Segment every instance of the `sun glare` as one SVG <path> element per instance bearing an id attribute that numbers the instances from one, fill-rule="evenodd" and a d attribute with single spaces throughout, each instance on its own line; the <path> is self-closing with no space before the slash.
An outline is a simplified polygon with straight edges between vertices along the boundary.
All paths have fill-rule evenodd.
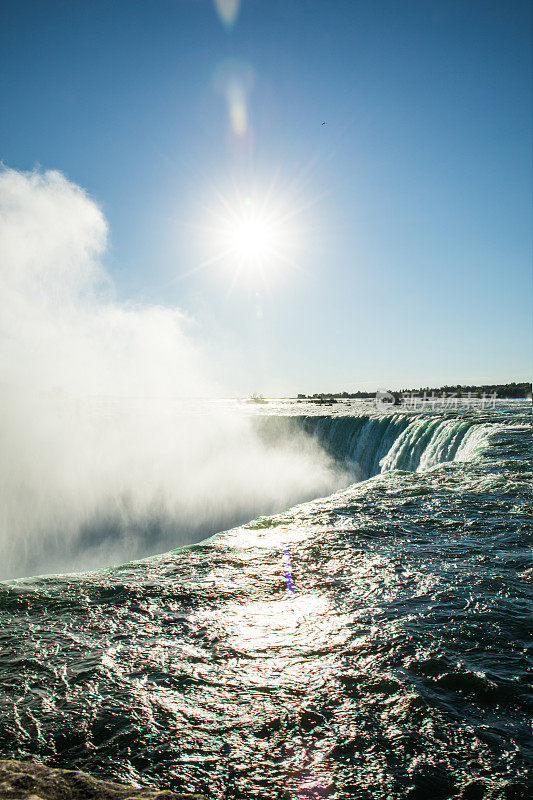
<path id="1" fill-rule="evenodd" d="M 230 200 L 224 196 L 221 209 L 217 212 L 212 212 L 213 224 L 206 236 L 212 255 L 208 260 L 209 264 L 219 262 L 226 267 L 232 277 L 231 286 L 237 280 L 268 282 L 274 279 L 274 274 L 287 267 L 297 267 L 295 260 L 297 236 L 291 213 L 279 202 L 239 195 Z"/>
<path id="2" fill-rule="evenodd" d="M 246 264 L 251 265 L 256 264 L 268 258 L 274 248 L 276 236 L 275 233 L 267 223 L 260 219 L 249 218 L 239 221 L 237 221 L 233 229 L 229 231 L 229 238 L 232 248 L 237 256 Z"/>
<path id="3" fill-rule="evenodd" d="M 202 216 L 195 225 L 197 248 L 201 259 L 185 276 L 203 269 L 215 270 L 228 280 L 228 291 L 232 291 L 237 284 L 270 286 L 285 274 L 295 270 L 302 271 L 300 261 L 308 244 L 308 229 L 304 214 L 310 203 L 302 203 L 293 187 L 277 187 L 275 179 L 262 189 L 252 185 L 246 192 L 234 185 L 225 190 L 212 185 L 212 197 L 202 203 Z"/>

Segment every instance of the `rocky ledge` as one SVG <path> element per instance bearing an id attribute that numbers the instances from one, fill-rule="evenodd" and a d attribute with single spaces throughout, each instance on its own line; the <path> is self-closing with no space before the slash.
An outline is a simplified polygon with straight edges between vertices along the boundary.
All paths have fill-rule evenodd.
<path id="1" fill-rule="evenodd" d="M 161 791 L 145 788 L 144 789 L 96 779 L 84 772 L 52 768 L 26 761 L 10 760 L 0 760 L 0 798 L 14 800 L 207 800 L 203 795 L 177 793 L 165 790 Z"/>

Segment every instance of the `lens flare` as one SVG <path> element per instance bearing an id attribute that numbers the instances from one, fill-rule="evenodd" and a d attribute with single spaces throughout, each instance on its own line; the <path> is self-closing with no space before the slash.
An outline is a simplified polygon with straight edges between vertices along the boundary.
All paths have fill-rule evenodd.
<path id="1" fill-rule="evenodd" d="M 247 62 L 231 58 L 218 63 L 214 75 L 214 89 L 224 96 L 227 108 L 230 132 L 238 139 L 242 139 L 250 131 L 249 108 L 249 97 L 254 85 L 254 72 L 251 66 Z"/>
<path id="2" fill-rule="evenodd" d="M 282 558 L 285 576 L 288 597 L 293 597 L 293 591 L 290 556 L 290 553 L 287 547 L 283 551 L 283 558 Z"/>
<path id="3" fill-rule="evenodd" d="M 215 9 L 223 25 L 229 29 L 235 24 L 239 13 L 241 3 L 240 0 L 214 0 Z"/>

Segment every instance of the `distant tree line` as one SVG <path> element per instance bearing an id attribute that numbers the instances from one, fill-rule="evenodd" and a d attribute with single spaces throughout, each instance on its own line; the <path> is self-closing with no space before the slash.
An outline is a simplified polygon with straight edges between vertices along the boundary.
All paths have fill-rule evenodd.
<path id="1" fill-rule="evenodd" d="M 411 389 L 406 388 L 398 391 L 389 390 L 396 398 L 405 395 L 413 395 L 443 397 L 449 397 L 453 394 L 457 397 L 480 397 L 496 394 L 497 398 L 508 399 L 530 399 L 532 395 L 532 382 L 513 382 L 508 384 L 470 385 L 449 385 L 438 387 L 422 387 Z M 316 393 L 312 395 L 298 394 L 298 400 L 309 400 L 320 403 L 334 402 L 338 400 L 349 399 L 370 399 L 376 397 L 376 391 L 370 392 L 361 391 L 353 392 L 343 392 L 331 393 Z"/>
<path id="2" fill-rule="evenodd" d="M 531 382 L 512 383 L 502 384 L 483 385 L 479 386 L 473 385 L 449 385 L 436 388 L 403 389 L 399 392 L 394 394 L 423 394 L 425 391 L 427 395 L 444 396 L 448 397 L 453 394 L 459 397 L 481 397 L 496 394 L 497 397 L 504 399 L 527 399 L 532 397 L 532 386 Z"/>

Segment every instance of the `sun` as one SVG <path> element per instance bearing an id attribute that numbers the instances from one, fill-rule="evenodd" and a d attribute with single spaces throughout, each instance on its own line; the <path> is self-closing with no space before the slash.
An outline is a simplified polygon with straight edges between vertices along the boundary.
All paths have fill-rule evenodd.
<path id="1" fill-rule="evenodd" d="M 256 197 L 246 194 L 239 193 L 231 199 L 224 197 L 221 207 L 218 212 L 210 212 L 215 224 L 206 225 L 206 240 L 213 255 L 207 260 L 209 264 L 219 263 L 228 270 L 231 286 L 237 281 L 257 283 L 269 283 L 287 266 L 297 266 L 295 260 L 297 232 L 292 222 L 291 215 L 279 200 L 275 201 L 272 197 Z"/>
<path id="2" fill-rule="evenodd" d="M 274 234 L 270 227 L 266 222 L 259 219 L 246 219 L 239 222 L 235 225 L 234 229 L 230 231 L 230 238 L 234 250 L 243 260 L 252 261 L 256 261 L 266 256 L 273 245 L 275 238 Z"/>
<path id="3" fill-rule="evenodd" d="M 293 188 L 279 187 L 273 178 L 269 185 L 252 185 L 245 188 L 230 181 L 224 188 L 211 184 L 212 195 L 200 203 L 200 212 L 196 222 L 189 227 L 196 232 L 193 241 L 199 260 L 187 273 L 182 273 L 182 277 L 207 269 L 218 274 L 227 284 L 229 293 L 238 285 L 256 289 L 272 286 L 293 270 L 304 271 L 301 261 L 309 237 L 304 212 L 308 207 L 308 202 L 303 203 Z"/>

